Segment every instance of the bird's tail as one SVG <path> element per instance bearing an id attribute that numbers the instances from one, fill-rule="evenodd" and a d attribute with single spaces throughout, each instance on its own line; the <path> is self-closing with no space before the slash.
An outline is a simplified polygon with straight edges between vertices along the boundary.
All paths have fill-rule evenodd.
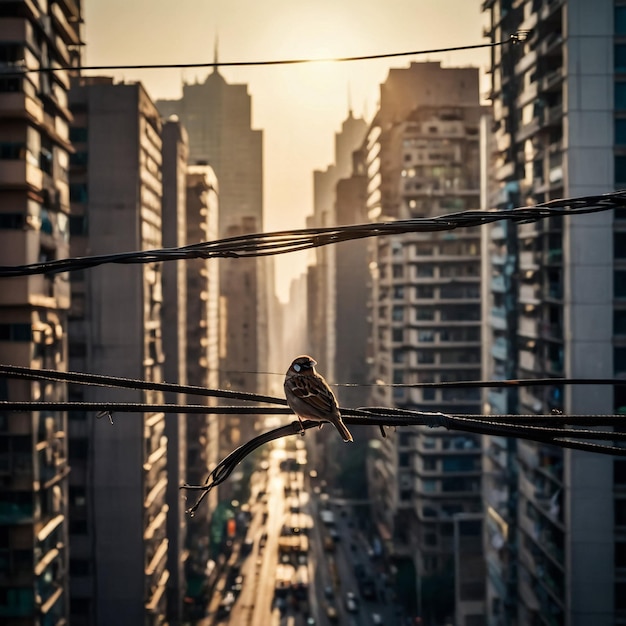
<path id="1" fill-rule="evenodd" d="M 350 432 L 342 420 L 341 416 L 334 416 L 331 420 L 332 423 L 336 428 L 339 432 L 345 442 L 353 442 L 353 438 Z"/>

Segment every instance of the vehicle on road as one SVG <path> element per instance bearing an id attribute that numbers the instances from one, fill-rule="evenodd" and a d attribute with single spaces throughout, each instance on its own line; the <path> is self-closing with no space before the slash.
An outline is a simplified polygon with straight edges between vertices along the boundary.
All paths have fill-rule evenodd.
<path id="1" fill-rule="evenodd" d="M 346 593 L 345 600 L 345 605 L 348 612 L 353 613 L 358 612 L 358 601 L 355 594 L 350 591 Z"/>
<path id="2" fill-rule="evenodd" d="M 243 587 L 243 579 L 244 581 L 243 575 L 238 575 L 235 579 L 232 585 L 231 586 L 230 590 L 236 598 L 241 592 Z"/>
<path id="3" fill-rule="evenodd" d="M 329 600 L 334 598 L 334 591 L 332 586 L 331 585 L 327 585 L 324 589 L 324 596 Z"/>
<path id="4" fill-rule="evenodd" d="M 374 625 L 382 625 L 382 619 L 381 615 L 377 613 L 374 613 L 370 616 L 372 617 L 372 621 Z"/>
<path id="5" fill-rule="evenodd" d="M 335 516 L 333 512 L 325 509 L 320 511 L 320 518 L 325 525 L 330 526 L 334 525 L 335 523 Z"/>
<path id="6" fill-rule="evenodd" d="M 336 609 L 334 605 L 330 603 L 326 603 L 326 615 L 329 620 L 333 623 L 337 623 L 339 618 L 337 609 Z"/>
<path id="7" fill-rule="evenodd" d="M 234 595 L 231 591 L 228 591 L 220 603 L 217 612 L 217 619 L 224 619 L 230 615 L 231 611 L 236 599 Z"/>

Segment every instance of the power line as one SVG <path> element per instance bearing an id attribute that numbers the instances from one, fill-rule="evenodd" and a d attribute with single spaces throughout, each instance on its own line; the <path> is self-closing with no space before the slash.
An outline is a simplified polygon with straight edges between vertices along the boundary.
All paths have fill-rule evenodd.
<path id="1" fill-rule="evenodd" d="M 10 65 L 0 70 L 0 76 L 17 76 L 30 73 L 36 73 L 66 71 L 98 71 L 123 70 L 178 69 L 237 67 L 275 66 L 284 65 L 298 65 L 318 63 L 339 63 L 374 60 L 412 56 L 420 56 L 494 47 L 517 43 L 522 39 L 519 33 L 511 35 L 508 39 L 495 42 L 421 50 L 339 57 L 330 57 L 317 59 L 311 58 L 299 58 L 268 60 L 232 61 L 220 61 L 193 63 L 132 64 L 114 65 L 68 66 L 30 68 L 22 67 L 12 69 Z"/>
<path id="2" fill-rule="evenodd" d="M 503 220 L 519 223 L 529 223 L 550 217 L 580 215 L 626 207 L 626 190 L 600 195 L 552 200 L 529 207 L 493 211 L 472 210 L 426 218 L 416 218 L 378 223 L 368 223 L 344 226 L 324 227 L 257 233 L 192 244 L 183 247 L 109 254 L 75 258 L 69 258 L 18 266 L 0 266 L 0 278 L 44 274 L 51 274 L 82 270 L 106 264 L 141 264 L 186 259 L 237 258 L 270 256 L 315 248 L 346 241 L 418 232 L 435 232 L 480 226 Z"/>

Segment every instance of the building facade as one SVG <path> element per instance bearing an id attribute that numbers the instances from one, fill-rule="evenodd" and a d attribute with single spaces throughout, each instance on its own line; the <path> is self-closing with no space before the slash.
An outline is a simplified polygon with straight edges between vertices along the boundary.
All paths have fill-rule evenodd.
<path id="1" fill-rule="evenodd" d="M 69 428 L 69 450 L 74 468 L 70 482 L 72 624 L 166 624 L 166 588 L 169 577 L 167 522 L 167 444 L 165 415 L 159 411 L 140 414 L 122 414 L 95 421 L 93 414 L 74 413 Z M 161 123 L 158 111 L 140 84 L 115 84 L 108 77 L 77 80 L 69 95 L 74 119 L 71 132 L 75 143 L 70 189 L 72 220 L 72 256 L 162 248 L 162 156 Z M 161 264 L 154 263 L 127 267 L 111 265 L 71 275 L 72 299 L 70 330 L 70 365 L 75 370 L 159 382 L 163 380 Z M 161 392 L 80 387 L 70 390 L 74 400 L 163 403 Z"/>
<path id="2" fill-rule="evenodd" d="M 0 80 L 0 264 L 20 265 L 68 257 L 70 204 L 68 172 L 71 149 L 69 127 L 72 117 L 67 102 L 69 72 L 23 73 L 24 69 L 36 70 L 43 67 L 78 65 L 80 2 L 43 3 L 5 2 L 0 7 L 0 64 L 3 76 Z M 61 624 L 69 621 L 68 480 L 67 413 L 47 411 L 12 413 L 0 415 L 0 621 L 6 625 Z M 66 275 L 33 276 L 4 279 L 0 288 L 0 361 L 33 369 L 66 370 L 68 366 L 67 315 L 70 302 L 70 286 Z M 15 401 L 62 401 L 68 399 L 65 383 L 4 379 L 0 380 L 0 399 Z"/>
<path id="3" fill-rule="evenodd" d="M 184 84 L 182 98 L 178 100 L 161 100 L 156 103 L 163 116 L 177 115 L 189 133 L 190 164 L 209 164 L 213 169 L 220 184 L 219 219 L 219 238 L 242 232 L 248 233 L 263 232 L 263 131 L 252 129 L 252 99 L 245 84 L 229 84 L 216 68 L 202 83 Z M 224 321 L 229 337 L 225 350 L 224 372 L 219 381 L 221 387 L 265 393 L 268 382 L 267 376 L 255 374 L 265 370 L 269 352 L 268 323 L 267 263 L 262 259 L 253 259 L 245 264 L 254 266 L 254 276 L 250 277 L 242 259 L 233 259 L 231 263 L 220 264 L 222 274 L 220 282 L 226 316 Z M 250 278 L 253 282 L 244 294 L 239 289 L 239 285 Z"/>
<path id="4" fill-rule="evenodd" d="M 186 260 L 187 322 L 186 357 L 189 385 L 215 389 L 219 386 L 219 261 L 215 259 L 198 259 Z M 187 170 L 186 185 L 186 240 L 188 245 L 218 238 L 219 192 L 217 178 L 212 168 L 206 165 L 190 165 Z M 207 564 L 214 555 L 211 551 L 211 528 L 212 516 L 217 504 L 217 492 L 209 493 L 202 506 L 193 516 L 186 519 L 188 560 L 186 566 L 188 585 L 187 595 L 201 604 L 207 581 Z M 208 474 L 218 463 L 220 431 L 224 427 L 217 415 L 188 414 L 187 419 L 186 452 L 186 482 L 190 484 L 203 484 Z M 215 406 L 215 398 L 199 397 L 193 399 L 193 403 Z"/>
<path id="5" fill-rule="evenodd" d="M 170 576 L 167 584 L 168 592 L 167 604 L 168 618 L 171 623 L 183 622 L 183 600 L 187 592 L 186 563 L 188 557 L 187 546 L 187 520 L 185 503 L 180 494 L 179 486 L 187 480 L 187 415 L 183 413 L 171 414 L 166 414 L 165 435 L 168 441 L 167 466 L 168 483 L 166 494 L 167 505 L 168 569 Z M 187 243 L 187 184 L 188 138 L 186 131 L 179 122 L 170 119 L 162 125 L 162 243 L 164 247 L 181 247 Z M 186 260 L 163 263 L 163 276 L 162 339 L 165 358 L 163 365 L 164 381 L 184 385 L 188 384 L 187 342 L 187 295 Z M 164 399 L 169 404 L 185 404 L 185 394 L 164 393 Z"/>
<path id="6" fill-rule="evenodd" d="M 375 239 L 371 242 L 370 352 L 372 380 L 381 382 L 372 391 L 371 404 L 460 414 L 480 412 L 480 396 L 475 390 L 392 387 L 401 384 L 438 383 L 481 378 L 480 296 L 480 232 L 476 229 L 458 229 L 439 233 L 415 233 Z M 392 70 L 381 88 L 381 105 L 364 143 L 368 176 L 367 207 L 371 221 L 432 217 L 480 206 L 478 70 L 474 68 L 442 68 L 436 63 L 414 63 L 406 70 Z M 403 602 L 410 613 L 442 620 L 451 617 L 454 610 L 454 515 L 475 515 L 481 513 L 481 441 L 476 436 L 419 427 L 391 434 L 379 443 L 371 457 L 368 472 L 377 531 L 397 565 Z M 467 599 L 470 612 L 481 611 L 482 568 L 463 574 L 478 583 Z M 436 597 L 443 589 L 449 590 L 445 603 Z M 469 524 L 458 524 L 459 529 L 474 528 Z"/>
<path id="7" fill-rule="evenodd" d="M 621 112 L 626 108 L 623 55 L 626 50 L 626 8 L 613 0 L 592 4 L 579 0 L 484 2 L 483 9 L 490 21 L 485 33 L 494 41 L 522 30 L 525 36 L 518 46 L 492 49 L 491 70 L 492 125 L 495 189 L 489 194 L 485 207 L 505 208 L 555 199 L 605 193 L 625 184 Z M 621 599 L 625 563 L 620 555 L 624 518 L 622 463 L 611 458 L 520 441 L 515 444 L 493 436 L 487 441 L 485 467 L 492 477 L 491 500 L 486 496 L 485 550 L 488 562 L 488 618 L 490 624 L 614 624 L 626 619 L 625 607 Z M 484 330 L 491 347 L 485 377 L 556 378 L 562 377 L 591 378 L 611 377 L 623 373 L 623 311 L 623 214 L 608 212 L 592 216 L 556 217 L 514 227 L 507 223 L 490 228 L 486 275 L 492 276 L 488 295 L 490 311 Z M 486 409 L 491 412 L 548 413 L 553 410 L 568 413 L 611 413 L 622 404 L 619 393 L 613 394 L 600 387 L 563 386 L 555 385 L 520 390 L 517 396 L 493 390 L 486 397 Z"/>

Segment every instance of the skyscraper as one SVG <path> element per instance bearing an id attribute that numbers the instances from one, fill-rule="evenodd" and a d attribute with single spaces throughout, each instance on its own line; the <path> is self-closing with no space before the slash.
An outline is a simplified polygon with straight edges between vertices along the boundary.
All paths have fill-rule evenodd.
<path id="1" fill-rule="evenodd" d="M 183 622 L 183 599 L 187 592 L 186 564 L 188 555 L 187 548 L 187 521 L 185 501 L 181 497 L 179 486 L 187 480 L 187 415 L 183 413 L 166 414 L 165 436 L 168 440 L 167 467 L 168 483 L 166 494 L 167 503 L 168 567 L 169 572 L 167 605 L 168 619 L 171 623 Z M 178 121 L 170 120 L 163 123 L 162 136 L 162 178 L 163 188 L 162 211 L 162 242 L 164 247 L 179 247 L 187 244 L 187 181 L 188 137 L 186 131 Z M 163 283 L 162 334 L 164 355 L 163 372 L 164 380 L 182 385 L 188 384 L 187 341 L 188 320 L 187 315 L 188 298 L 187 293 L 186 260 L 163 263 Z M 173 404 L 184 404 L 185 394 L 165 394 L 165 402 Z"/>
<path id="2" fill-rule="evenodd" d="M 18 265 L 68 257 L 70 196 L 67 166 L 71 149 L 68 126 L 72 117 L 67 105 L 68 72 L 21 73 L 25 69 L 78 65 L 80 2 L 44 3 L 17 1 L 0 3 L 0 69 L 0 264 Z M 0 414 L 0 619 L 7 624 L 34 623 L 36 619 L 53 625 L 69 621 L 68 573 L 68 501 L 67 414 L 57 411 Z M 38 276 L 4 279 L 0 285 L 0 362 L 36 369 L 67 370 L 67 315 L 70 293 L 67 275 Z M 0 399 L 16 401 L 61 401 L 67 399 L 65 383 L 24 381 L 1 378 Z"/>
<path id="3" fill-rule="evenodd" d="M 491 63 L 495 176 L 497 188 L 485 206 L 503 208 L 559 198 L 605 193 L 626 184 L 622 111 L 626 110 L 624 71 L 626 8 L 609 1 L 594 3 L 577 0 L 511 2 L 490 0 L 482 5 L 490 20 L 487 32 L 492 41 L 500 41 L 521 30 L 524 36 L 519 46 L 493 47 Z M 487 616 L 492 624 L 613 624 L 626 617 L 621 577 L 626 566 L 620 535 L 626 523 L 622 496 L 625 478 L 623 462 L 607 457 L 521 441 L 513 445 L 498 437 L 486 438 L 486 468 L 491 474 L 492 497 L 487 502 L 485 547 L 489 563 Z M 611 377 L 625 372 L 623 343 L 624 245 L 622 212 L 604 212 L 592 216 L 554 217 L 531 224 L 493 226 L 489 231 L 490 251 L 484 258 L 490 280 L 490 316 L 485 325 L 485 339 L 492 346 L 486 377 Z M 493 390 L 486 398 L 490 412 L 548 413 L 553 410 L 569 413 L 610 413 L 624 404 L 621 395 L 600 387 L 564 386 L 556 384 L 543 388 L 520 389 L 518 396 Z"/>
<path id="4" fill-rule="evenodd" d="M 70 457 L 76 468 L 70 481 L 71 529 L 71 556 L 75 569 L 71 579 L 73 623 L 106 624 L 161 624 L 165 618 L 168 550 L 166 489 L 168 483 L 166 465 L 168 452 L 164 413 L 154 411 L 141 414 L 122 414 L 96 421 L 93 414 L 73 413 L 70 425 Z M 160 116 L 141 84 L 114 84 L 109 78 L 79 79 L 70 94 L 76 152 L 71 177 L 72 222 L 73 226 L 72 255 L 123 252 L 161 248 L 162 149 Z M 161 264 L 154 263 L 127 267 L 111 265 L 72 275 L 72 303 L 70 333 L 70 364 L 76 370 L 159 382 L 163 380 Z M 73 399 L 162 403 L 161 392 L 82 387 L 71 390 Z"/>
<path id="5" fill-rule="evenodd" d="M 263 132 L 252 128 L 252 101 L 245 84 L 229 84 L 216 68 L 202 83 L 183 84 L 183 94 L 181 100 L 161 100 L 156 103 L 163 116 L 176 114 L 187 130 L 190 138 L 190 164 L 209 164 L 216 174 L 220 189 L 218 225 L 218 236 L 223 237 L 263 231 L 263 161 L 262 156 Z M 268 377 L 257 372 L 267 372 L 268 346 L 268 323 L 267 265 L 263 259 L 224 259 L 220 264 L 220 293 L 223 298 L 225 317 L 223 322 L 227 339 L 221 365 L 220 386 L 239 390 L 267 392 Z M 254 421 L 248 416 L 241 418 L 232 415 L 233 434 L 242 427 L 249 425 L 248 437 L 254 429 Z"/>
<path id="6" fill-rule="evenodd" d="M 382 383 L 373 389 L 371 404 L 458 413 L 480 413 L 480 396 L 473 390 L 391 387 L 395 384 L 444 382 L 480 378 L 480 232 L 475 229 L 459 229 L 452 232 L 415 233 L 371 240 L 370 348 L 371 378 Z M 429 217 L 479 207 L 479 123 L 478 70 L 474 68 L 443 68 L 437 63 L 412 63 L 408 69 L 392 69 L 381 89 L 381 103 L 364 143 L 368 183 L 367 208 L 371 221 Z M 403 601 L 412 613 L 434 615 L 442 621 L 454 607 L 454 516 L 481 513 L 481 452 L 480 437 L 419 427 L 388 434 L 373 454 L 368 472 L 377 532 L 387 546 L 398 567 L 400 588 L 404 588 Z M 448 600 L 437 602 L 432 588 L 447 590 Z M 458 524 L 458 529 L 474 529 L 471 524 Z"/>

